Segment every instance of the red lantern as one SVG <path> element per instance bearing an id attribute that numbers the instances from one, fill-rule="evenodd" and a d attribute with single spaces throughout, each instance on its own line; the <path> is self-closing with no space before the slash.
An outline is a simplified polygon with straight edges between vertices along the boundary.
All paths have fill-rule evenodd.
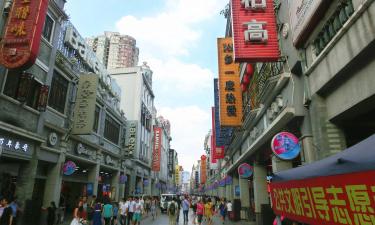
<path id="1" fill-rule="evenodd" d="M 242 82 L 241 87 L 242 92 L 246 92 L 248 88 L 248 85 L 247 85 L 243 83 Z"/>
<path id="2" fill-rule="evenodd" d="M 254 68 L 252 64 L 248 63 L 246 67 L 246 74 L 250 79 L 251 75 L 252 77 L 254 73 Z"/>
<path id="3" fill-rule="evenodd" d="M 242 83 L 246 85 L 247 86 L 250 82 L 250 78 L 246 73 L 243 78 Z"/>

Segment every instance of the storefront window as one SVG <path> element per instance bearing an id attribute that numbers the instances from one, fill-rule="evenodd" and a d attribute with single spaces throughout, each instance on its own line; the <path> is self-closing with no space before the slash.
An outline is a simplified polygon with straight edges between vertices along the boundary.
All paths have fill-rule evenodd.
<path id="1" fill-rule="evenodd" d="M 49 98 L 48 105 L 54 109 L 61 113 L 64 113 L 65 111 L 66 100 L 68 88 L 69 83 L 68 82 L 64 77 L 55 71 L 54 70 L 53 80 L 52 80 L 50 97 Z"/>
<path id="2" fill-rule="evenodd" d="M 120 127 L 119 123 L 116 122 L 111 116 L 107 115 L 105 120 L 105 124 L 104 137 L 110 141 L 116 144 L 118 144 L 119 139 L 119 135 Z"/>

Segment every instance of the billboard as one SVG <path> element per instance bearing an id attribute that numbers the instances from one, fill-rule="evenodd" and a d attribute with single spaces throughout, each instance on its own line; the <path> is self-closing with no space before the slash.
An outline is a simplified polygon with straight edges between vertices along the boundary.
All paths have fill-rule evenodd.
<path id="1" fill-rule="evenodd" d="M 375 224 L 375 181 L 375 170 L 361 172 L 313 178 L 301 180 L 296 180 L 281 182 L 271 182 L 271 197 L 273 209 L 276 214 L 284 216 L 292 220 L 308 224 L 314 225 L 331 224 L 329 225 L 349 224 L 354 225 Z"/>
<path id="2" fill-rule="evenodd" d="M 161 155 L 162 134 L 162 129 L 159 127 L 154 127 L 154 145 L 152 163 L 152 171 L 156 171 L 158 172 L 160 171 Z"/>
<path id="3" fill-rule="evenodd" d="M 232 20 L 232 29 L 234 44 L 234 57 L 236 62 L 264 62 L 277 61 L 280 55 L 278 42 L 277 25 L 275 16 L 273 0 L 231 0 Z"/>
<path id="4" fill-rule="evenodd" d="M 238 63 L 234 63 L 233 56 L 233 49 L 232 38 L 218 38 L 218 53 L 219 75 L 219 89 L 220 111 L 220 126 L 241 126 L 242 116 L 242 94 L 240 88 L 239 65 Z"/>
<path id="5" fill-rule="evenodd" d="M 7 68 L 14 69 L 14 68 L 27 67 L 33 65 L 37 57 L 39 50 L 43 27 L 46 16 L 48 4 L 48 0 L 13 0 L 13 4 L 8 17 L 9 18 L 5 27 L 5 32 L 0 43 L 0 64 Z"/>
<path id="6" fill-rule="evenodd" d="M 74 109 L 74 122 L 72 132 L 72 134 L 89 134 L 93 131 L 95 109 L 96 103 L 96 93 L 98 86 L 98 76 L 95 74 L 81 74 L 79 80 L 76 101 Z"/>

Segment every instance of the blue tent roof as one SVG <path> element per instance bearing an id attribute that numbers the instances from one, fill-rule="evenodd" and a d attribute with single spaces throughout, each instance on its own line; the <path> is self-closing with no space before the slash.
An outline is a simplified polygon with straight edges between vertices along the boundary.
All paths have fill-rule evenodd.
<path id="1" fill-rule="evenodd" d="M 301 167 L 295 168 L 277 173 L 274 175 L 272 181 L 275 182 L 279 181 L 298 180 L 324 176 L 328 176 L 342 174 L 358 172 L 362 171 L 375 170 L 375 134 L 361 142 L 349 148 L 344 151 L 337 154 Z"/>

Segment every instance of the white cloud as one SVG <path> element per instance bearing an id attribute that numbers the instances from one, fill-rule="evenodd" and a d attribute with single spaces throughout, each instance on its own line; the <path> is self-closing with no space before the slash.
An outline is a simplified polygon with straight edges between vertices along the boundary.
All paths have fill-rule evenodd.
<path id="1" fill-rule="evenodd" d="M 116 24 L 117 29 L 122 33 L 130 35 L 136 38 L 141 49 L 141 54 L 146 53 L 156 53 L 169 56 L 188 55 L 189 53 L 189 47 L 193 47 L 201 37 L 203 32 L 196 25 L 209 19 L 217 15 L 227 2 L 227 0 L 166 0 L 166 9 L 155 15 L 154 16 L 139 18 L 130 15 L 122 18 Z"/>
<path id="2" fill-rule="evenodd" d="M 178 153 L 179 164 L 183 166 L 184 170 L 190 171 L 192 166 L 200 157 L 204 152 L 204 138 L 210 128 L 211 120 L 210 109 L 204 110 L 196 106 L 192 105 L 190 106 L 180 107 L 176 108 L 168 107 L 162 107 L 158 110 L 158 114 L 169 120 L 171 124 L 172 146 Z"/>

